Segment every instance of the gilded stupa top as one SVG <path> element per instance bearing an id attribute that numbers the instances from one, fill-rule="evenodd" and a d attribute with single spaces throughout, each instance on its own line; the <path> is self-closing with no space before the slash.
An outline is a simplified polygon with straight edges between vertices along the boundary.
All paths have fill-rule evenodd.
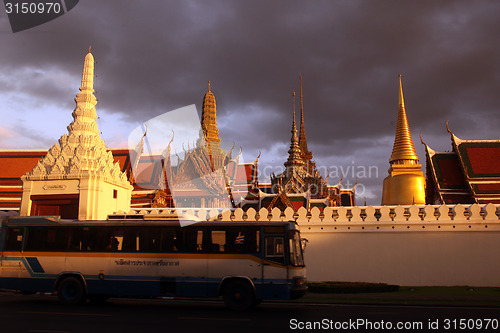
<path id="1" fill-rule="evenodd" d="M 396 134 L 392 154 L 390 158 L 390 163 L 405 164 L 409 164 L 418 163 L 418 158 L 412 141 L 405 108 L 401 79 L 401 75 L 399 75 L 399 107 L 397 125 Z"/>

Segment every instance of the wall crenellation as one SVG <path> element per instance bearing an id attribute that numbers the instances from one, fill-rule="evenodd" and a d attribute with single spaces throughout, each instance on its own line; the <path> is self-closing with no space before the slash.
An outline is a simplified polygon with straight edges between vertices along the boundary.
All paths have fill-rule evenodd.
<path id="1" fill-rule="evenodd" d="M 275 207 L 269 212 L 265 207 L 257 211 L 252 208 L 246 211 L 239 208 L 235 209 L 206 209 L 202 208 L 180 209 L 164 209 L 160 208 L 152 209 L 131 210 L 127 213 L 119 212 L 117 214 L 146 215 L 150 218 L 169 214 L 182 214 L 194 216 L 202 220 L 217 221 L 243 220 L 248 221 L 287 221 L 294 220 L 308 231 L 334 230 L 341 231 L 380 230 L 393 231 L 402 231 L 402 226 L 405 231 L 426 230 L 479 230 L 477 226 L 481 225 L 481 231 L 492 227 L 500 229 L 499 206 L 491 204 L 483 205 L 476 204 L 468 205 L 457 205 L 426 205 L 398 206 L 364 206 L 342 207 L 327 207 L 322 211 L 316 207 L 309 210 L 301 207 L 295 213 L 291 207 L 282 211 Z"/>

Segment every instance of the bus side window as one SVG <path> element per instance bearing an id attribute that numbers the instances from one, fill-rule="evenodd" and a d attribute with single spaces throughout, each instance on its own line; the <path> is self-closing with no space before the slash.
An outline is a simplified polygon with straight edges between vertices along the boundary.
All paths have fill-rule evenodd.
<path id="1" fill-rule="evenodd" d="M 184 231 L 184 237 L 183 252 L 202 252 L 205 250 L 203 246 L 203 230 L 189 228 L 189 229 L 185 228 Z"/>
<path id="2" fill-rule="evenodd" d="M 89 227 L 83 227 L 80 232 L 80 239 L 79 243 L 80 251 L 92 251 L 93 249 L 93 243 L 91 235 L 91 231 Z"/>
<path id="3" fill-rule="evenodd" d="M 232 227 L 228 229 L 228 242 L 226 245 L 226 251 L 233 253 L 259 253 L 259 242 L 260 232 L 257 228 L 251 227 Z"/>
<path id="4" fill-rule="evenodd" d="M 162 236 L 162 252 L 170 253 L 171 252 L 178 252 L 182 251 L 181 246 L 181 242 L 182 236 L 180 228 L 176 227 L 164 227 L 161 232 Z"/>
<path id="5" fill-rule="evenodd" d="M 161 235 L 161 228 L 139 228 L 139 252 L 160 252 L 161 242 L 160 243 Z"/>
<path id="6" fill-rule="evenodd" d="M 211 233 L 211 243 L 210 241 L 211 246 L 209 250 L 211 252 L 216 253 L 221 252 L 225 252 L 226 250 L 226 231 L 222 230 L 212 230 Z"/>
<path id="7" fill-rule="evenodd" d="M 139 249 L 139 242 L 138 229 L 133 227 L 128 227 L 124 229 L 122 245 L 122 251 L 125 252 L 137 252 Z"/>
<path id="8" fill-rule="evenodd" d="M 83 227 L 82 244 L 82 251 L 103 252 L 109 251 L 109 246 L 113 233 L 111 228 L 107 227 L 100 228 L 98 227 Z"/>
<path id="9" fill-rule="evenodd" d="M 284 238 L 281 236 L 269 236 L 265 238 L 266 259 L 284 264 Z"/>
<path id="10" fill-rule="evenodd" d="M 51 228 L 32 226 L 34 227 L 28 227 L 26 236 L 25 245 L 25 251 L 64 251 L 68 250 L 69 243 L 69 239 L 68 234 L 69 230 L 68 228 L 54 227 L 49 227 Z"/>
<path id="11" fill-rule="evenodd" d="M 5 248 L 6 251 L 21 251 L 22 249 L 23 236 L 24 232 L 24 228 L 9 228 L 7 232 L 7 236 Z"/>
<path id="12" fill-rule="evenodd" d="M 73 252 L 77 252 L 82 250 L 82 236 L 81 232 L 82 228 L 78 227 L 69 227 L 68 230 L 68 251 Z"/>
<path id="13" fill-rule="evenodd" d="M 115 229 L 117 230 L 113 230 L 113 232 L 111 236 L 110 237 L 109 242 L 107 246 L 109 251 L 113 252 L 122 251 L 124 242 L 124 230 L 122 229 Z"/>

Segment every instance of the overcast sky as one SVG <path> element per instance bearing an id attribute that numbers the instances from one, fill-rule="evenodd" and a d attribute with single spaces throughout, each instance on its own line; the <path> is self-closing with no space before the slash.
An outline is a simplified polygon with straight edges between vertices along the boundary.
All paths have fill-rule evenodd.
<path id="1" fill-rule="evenodd" d="M 398 107 L 398 74 L 402 74 L 405 103 L 414 143 L 421 161 L 425 167 L 425 154 L 419 139 L 420 131 L 427 144 L 439 151 L 452 149 L 445 125 L 447 119 L 456 135 L 463 139 L 499 139 L 500 105 L 499 49 L 500 1 L 346 1 L 124 1 L 82 0 L 74 9 L 57 19 L 29 30 L 12 33 L 5 13 L 0 14 L 0 148 L 48 148 L 65 132 L 75 105 L 73 100 L 80 85 L 83 60 L 90 44 L 97 63 L 95 84 L 100 128 L 106 144 L 111 147 L 128 145 L 127 136 L 138 125 L 165 112 L 193 104 L 199 109 L 210 79 L 217 102 L 220 139 L 242 147 L 246 161 L 253 160 L 261 150 L 260 172 L 279 171 L 287 157 L 291 133 L 292 89 L 299 90 L 299 73 L 303 74 L 305 122 L 309 147 L 320 170 L 331 170 L 330 184 L 337 183 L 342 170 L 347 174 L 343 179 L 352 186 L 358 175 L 358 204 L 380 204 L 383 180 L 386 176 L 395 133 Z M 301 106 L 297 94 L 297 112 Z"/>

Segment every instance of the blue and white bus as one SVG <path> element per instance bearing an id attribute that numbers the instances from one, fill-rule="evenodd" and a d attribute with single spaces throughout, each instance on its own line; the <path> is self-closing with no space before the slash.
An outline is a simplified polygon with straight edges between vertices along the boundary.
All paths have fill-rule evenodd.
<path id="1" fill-rule="evenodd" d="M 87 300 L 103 300 L 109 297 L 222 297 L 228 307 L 236 309 L 247 309 L 266 299 L 293 299 L 303 296 L 307 291 L 306 274 L 302 251 L 300 234 L 296 222 L 247 222 L 195 221 L 175 216 L 147 219 L 142 216 L 117 215 L 108 217 L 107 221 L 83 221 L 63 220 L 58 217 L 11 217 L 2 223 L 0 233 L 0 289 L 20 291 L 24 293 L 45 292 L 55 292 L 61 302 L 72 304 L 81 303 Z"/>

